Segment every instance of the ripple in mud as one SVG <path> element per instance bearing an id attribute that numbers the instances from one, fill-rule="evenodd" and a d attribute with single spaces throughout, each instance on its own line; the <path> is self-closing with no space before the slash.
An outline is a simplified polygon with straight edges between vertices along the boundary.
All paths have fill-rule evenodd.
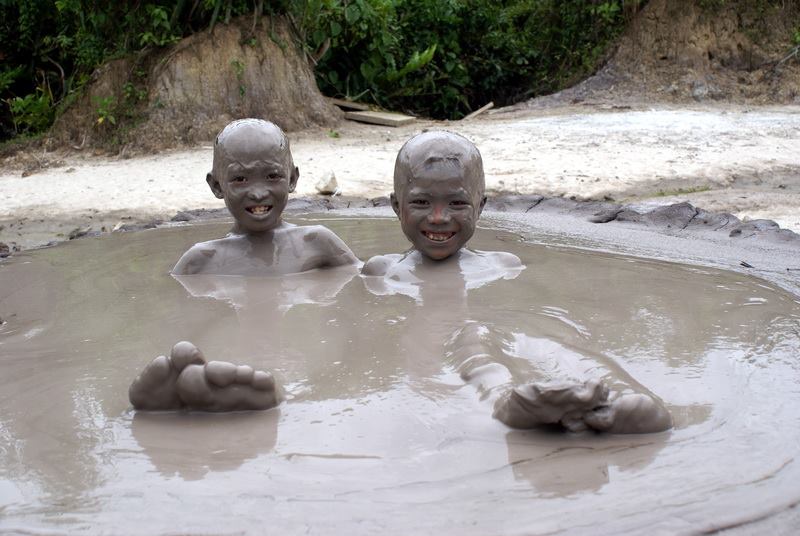
<path id="1" fill-rule="evenodd" d="M 401 292 L 376 296 L 352 270 L 281 278 L 209 278 L 175 281 L 167 271 L 189 245 L 224 233 L 218 224 L 87 239 L 20 255 L 0 265 L 0 391 L 0 529 L 112 532 L 151 534 L 179 528 L 186 532 L 263 532 L 264 526 L 291 534 L 304 526 L 317 533 L 431 532 L 459 534 L 565 532 L 673 532 L 726 526 L 797 501 L 800 379 L 800 305 L 794 297 L 762 281 L 721 271 L 519 243 L 497 231 L 481 230 L 471 244 L 480 249 L 513 251 L 528 267 L 516 277 L 467 289 L 462 280 L 421 288 L 414 299 Z M 511 431 L 490 418 L 491 411 L 442 358 L 448 337 L 468 319 L 501 331 L 495 351 L 506 359 L 521 360 L 565 350 L 606 357 L 665 400 L 676 420 L 673 432 L 630 437 Z M 275 371 L 286 387 L 290 399 L 275 411 L 235 414 L 132 414 L 126 398 L 128 384 L 145 363 L 180 339 L 193 340 L 209 356 Z M 397 249 L 404 243 L 394 220 L 344 218 L 323 220 L 363 258 Z"/>

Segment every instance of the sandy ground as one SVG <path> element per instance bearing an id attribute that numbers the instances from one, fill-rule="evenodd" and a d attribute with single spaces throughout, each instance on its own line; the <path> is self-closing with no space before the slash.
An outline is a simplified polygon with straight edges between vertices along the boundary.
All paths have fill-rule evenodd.
<path id="1" fill-rule="evenodd" d="M 360 198 L 383 196 L 390 192 L 394 157 L 405 139 L 422 129 L 444 128 L 460 132 L 474 141 L 483 153 L 489 192 L 530 193 L 631 203 L 644 208 L 685 200 L 708 210 L 730 212 L 743 219 L 771 218 L 787 229 L 800 230 L 800 106 L 760 107 L 723 106 L 638 108 L 587 105 L 517 111 L 498 110 L 467 122 L 419 122 L 401 128 L 380 127 L 344 122 L 334 131 L 318 129 L 291 134 L 292 151 L 302 173 L 296 196 L 315 196 L 314 184 L 328 172 L 334 172 L 344 195 Z M 203 179 L 211 164 L 211 143 L 191 149 L 130 158 L 93 156 L 76 151 L 61 155 L 38 155 L 42 161 L 58 160 L 61 165 L 26 173 L 14 160 L 3 162 L 0 174 L 0 242 L 27 248 L 66 238 L 73 230 L 109 231 L 119 223 L 167 220 L 180 210 L 223 207 L 222 203 L 211 195 Z"/>

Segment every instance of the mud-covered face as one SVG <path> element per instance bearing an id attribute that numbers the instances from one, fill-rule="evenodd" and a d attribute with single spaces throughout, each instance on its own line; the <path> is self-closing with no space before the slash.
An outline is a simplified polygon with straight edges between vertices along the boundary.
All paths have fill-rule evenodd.
<path id="1" fill-rule="evenodd" d="M 234 147 L 226 151 L 226 157 L 217 171 L 218 177 L 211 173 L 206 179 L 217 198 L 223 198 L 228 209 L 236 221 L 238 230 L 245 232 L 261 232 L 270 230 L 280 225 L 282 213 L 288 201 L 288 194 L 294 190 L 298 176 L 297 168 L 293 166 L 288 151 L 273 147 Z"/>
<path id="2" fill-rule="evenodd" d="M 447 166 L 434 166 L 418 173 L 409 181 L 404 190 L 391 195 L 392 205 L 400 220 L 403 232 L 416 249 L 431 259 L 442 260 L 454 254 L 464 247 L 473 234 L 485 201 L 482 193 L 476 191 L 475 181 L 467 176 L 469 170 Z"/>

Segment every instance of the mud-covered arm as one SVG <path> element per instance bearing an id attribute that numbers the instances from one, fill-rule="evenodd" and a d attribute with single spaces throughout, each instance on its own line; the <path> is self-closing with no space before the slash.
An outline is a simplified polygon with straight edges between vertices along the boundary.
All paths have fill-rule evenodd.
<path id="1" fill-rule="evenodd" d="M 511 356 L 506 353 L 511 341 L 508 334 L 470 321 L 447 342 L 447 360 L 460 374 L 464 381 L 476 387 L 483 398 L 494 399 L 494 417 L 512 428 L 532 428 L 544 425 L 558 424 L 571 431 L 582 431 L 588 428 L 607 433 L 650 433 L 663 431 L 672 427 L 672 419 L 663 402 L 612 361 L 600 362 L 595 358 L 570 352 L 565 348 L 560 352 Z M 576 377 L 569 371 L 583 369 L 593 372 Z"/>
<path id="2" fill-rule="evenodd" d="M 175 275 L 190 275 L 204 273 L 207 266 L 216 253 L 215 249 L 204 246 L 200 244 L 196 244 L 186 252 L 182 256 L 170 272 Z"/>

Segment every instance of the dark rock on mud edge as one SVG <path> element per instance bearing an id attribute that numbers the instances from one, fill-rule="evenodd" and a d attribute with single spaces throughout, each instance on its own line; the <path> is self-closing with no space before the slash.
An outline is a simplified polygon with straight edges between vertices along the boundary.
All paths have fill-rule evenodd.
<path id="1" fill-rule="evenodd" d="M 686 202 L 660 206 L 647 211 L 640 211 L 633 205 L 622 205 L 611 202 L 599 201 L 583 201 L 557 197 L 546 198 L 538 195 L 513 195 L 511 196 L 499 196 L 488 201 L 486 209 L 501 212 L 518 212 L 547 211 L 565 215 L 569 214 L 597 224 L 611 224 L 629 226 L 644 226 L 652 230 L 669 234 L 714 232 L 735 239 L 755 239 L 786 243 L 796 243 L 800 248 L 800 235 L 788 229 L 782 229 L 775 221 L 759 219 L 744 222 L 732 214 L 709 212 Z"/>
<path id="2" fill-rule="evenodd" d="M 487 212 L 556 214 L 574 217 L 600 225 L 647 228 L 648 230 L 674 236 L 713 233 L 714 236 L 736 241 L 782 243 L 800 249 L 800 235 L 788 229 L 781 229 L 776 222 L 769 220 L 754 220 L 743 222 L 733 214 L 709 212 L 685 202 L 657 207 L 650 210 L 642 210 L 633 205 L 623 205 L 608 201 L 587 201 L 558 197 L 547 197 L 534 195 L 499 195 L 489 198 L 486 207 Z M 99 236 L 110 233 L 139 231 L 170 225 L 231 219 L 226 208 L 178 211 L 168 222 L 158 219 L 139 222 L 120 223 L 110 231 L 104 227 L 101 231 L 93 230 L 90 225 L 76 228 L 61 240 L 52 241 L 41 247 L 53 246 L 62 241 Z M 344 196 L 304 197 L 291 199 L 284 212 L 289 215 L 325 212 L 333 210 L 364 209 L 389 206 L 389 197 L 385 196 L 370 199 Z M 0 242 L 0 260 L 22 249 L 15 244 L 8 245 Z"/>

